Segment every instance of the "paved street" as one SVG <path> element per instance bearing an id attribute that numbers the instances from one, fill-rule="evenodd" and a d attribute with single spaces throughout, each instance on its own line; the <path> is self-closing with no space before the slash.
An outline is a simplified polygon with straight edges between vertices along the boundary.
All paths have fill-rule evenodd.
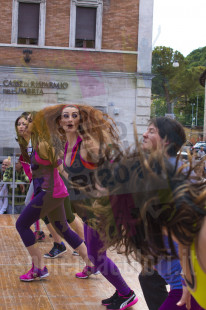
<path id="1" fill-rule="evenodd" d="M 31 266 L 30 259 L 24 246 L 15 228 L 15 223 L 17 216 L 7 215 L 1 215 L 0 218 L 0 282 L 0 310 L 5 310 L 9 309 L 16 310 L 93 310 L 103 310 L 106 308 L 101 305 L 101 299 L 111 296 L 114 292 L 114 288 L 102 275 L 92 276 L 88 279 L 84 280 L 77 279 L 74 275 L 83 268 L 83 261 L 77 256 L 72 256 L 72 252 L 69 246 L 67 252 L 62 257 L 54 259 L 45 259 L 50 275 L 47 279 L 28 283 L 20 282 L 18 278 L 21 274 L 28 271 Z M 109 252 L 109 256 L 113 259 L 121 271 L 129 286 L 134 289 L 139 299 L 138 303 L 129 309 L 133 310 L 147 310 L 138 279 L 138 274 L 140 270 L 140 266 L 135 262 L 129 265 L 125 257 L 114 252 Z M 38 243 L 43 254 L 52 248 L 52 242 L 48 232 L 43 223 L 42 226 L 47 236 L 44 242 Z"/>

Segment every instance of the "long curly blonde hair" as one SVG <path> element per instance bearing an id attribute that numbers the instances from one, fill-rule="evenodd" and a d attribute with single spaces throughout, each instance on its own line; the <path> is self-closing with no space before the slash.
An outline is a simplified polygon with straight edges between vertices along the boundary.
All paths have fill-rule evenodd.
<path id="1" fill-rule="evenodd" d="M 96 109 L 91 106 L 87 105 L 69 103 L 67 104 L 60 104 L 45 108 L 39 111 L 35 116 L 33 121 L 32 138 L 32 143 L 35 149 L 40 141 L 46 141 L 49 146 L 51 152 L 52 147 L 55 152 L 55 157 L 53 160 L 58 157 L 62 157 L 62 151 L 64 151 L 64 145 L 66 141 L 66 136 L 64 131 L 60 125 L 60 121 L 63 109 L 66 107 L 76 107 L 79 111 L 80 117 L 80 121 L 79 125 L 78 132 L 83 138 L 89 138 L 99 142 L 100 147 L 100 151 L 99 158 L 108 158 L 114 156 L 115 150 L 119 149 L 120 141 L 117 127 L 115 123 L 111 117 L 107 114 L 100 111 Z M 92 160 L 92 153 L 88 148 L 88 160 Z"/>

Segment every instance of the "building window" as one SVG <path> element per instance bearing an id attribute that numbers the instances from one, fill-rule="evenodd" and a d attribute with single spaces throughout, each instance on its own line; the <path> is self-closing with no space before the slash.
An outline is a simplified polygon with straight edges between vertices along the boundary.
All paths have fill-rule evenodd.
<path id="1" fill-rule="evenodd" d="M 11 44 L 21 44 L 32 45 L 45 46 L 45 33 L 46 11 L 46 0 L 13 0 L 12 19 L 12 27 Z"/>
<path id="2" fill-rule="evenodd" d="M 39 29 L 39 20 L 40 4 L 36 3 L 19 3 L 18 25 L 18 39 L 17 43 L 20 44 L 25 44 L 30 45 L 28 44 L 38 45 Z"/>
<path id="3" fill-rule="evenodd" d="M 76 30 L 75 43 L 75 47 L 91 48 L 95 48 L 95 44 L 96 26 L 96 8 L 82 7 L 77 6 L 76 11 Z"/>
<path id="4" fill-rule="evenodd" d="M 69 47 L 86 48 L 90 48 L 101 49 L 102 33 L 102 20 L 103 4 L 103 0 L 71 0 L 70 15 L 70 28 Z"/>

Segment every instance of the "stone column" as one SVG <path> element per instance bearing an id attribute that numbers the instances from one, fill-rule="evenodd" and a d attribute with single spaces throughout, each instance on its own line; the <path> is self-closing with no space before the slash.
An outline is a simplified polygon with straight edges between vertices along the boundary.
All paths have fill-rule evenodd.
<path id="1" fill-rule="evenodd" d="M 139 18 L 138 41 L 138 45 L 137 68 L 137 81 L 136 104 L 136 122 L 139 134 L 142 134 L 145 130 L 147 126 L 148 121 L 150 117 L 151 95 L 151 83 L 152 77 L 151 73 L 152 59 L 152 40 L 153 18 L 153 0 L 140 0 L 139 7 Z"/>

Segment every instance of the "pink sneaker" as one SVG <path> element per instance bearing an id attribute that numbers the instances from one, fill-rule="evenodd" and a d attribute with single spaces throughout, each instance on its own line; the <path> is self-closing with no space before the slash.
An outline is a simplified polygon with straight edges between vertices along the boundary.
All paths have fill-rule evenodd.
<path id="1" fill-rule="evenodd" d="M 32 281 L 36 279 L 39 280 L 43 278 L 45 278 L 49 276 L 48 270 L 47 270 L 46 266 L 42 269 L 40 269 L 36 267 L 33 265 L 32 264 L 32 268 L 25 274 L 19 277 L 21 281 Z"/>
<path id="2" fill-rule="evenodd" d="M 87 278 L 92 274 L 97 275 L 101 273 L 96 269 L 96 267 L 85 266 L 82 272 L 78 273 L 76 273 L 76 277 L 81 279 L 85 279 Z"/>

